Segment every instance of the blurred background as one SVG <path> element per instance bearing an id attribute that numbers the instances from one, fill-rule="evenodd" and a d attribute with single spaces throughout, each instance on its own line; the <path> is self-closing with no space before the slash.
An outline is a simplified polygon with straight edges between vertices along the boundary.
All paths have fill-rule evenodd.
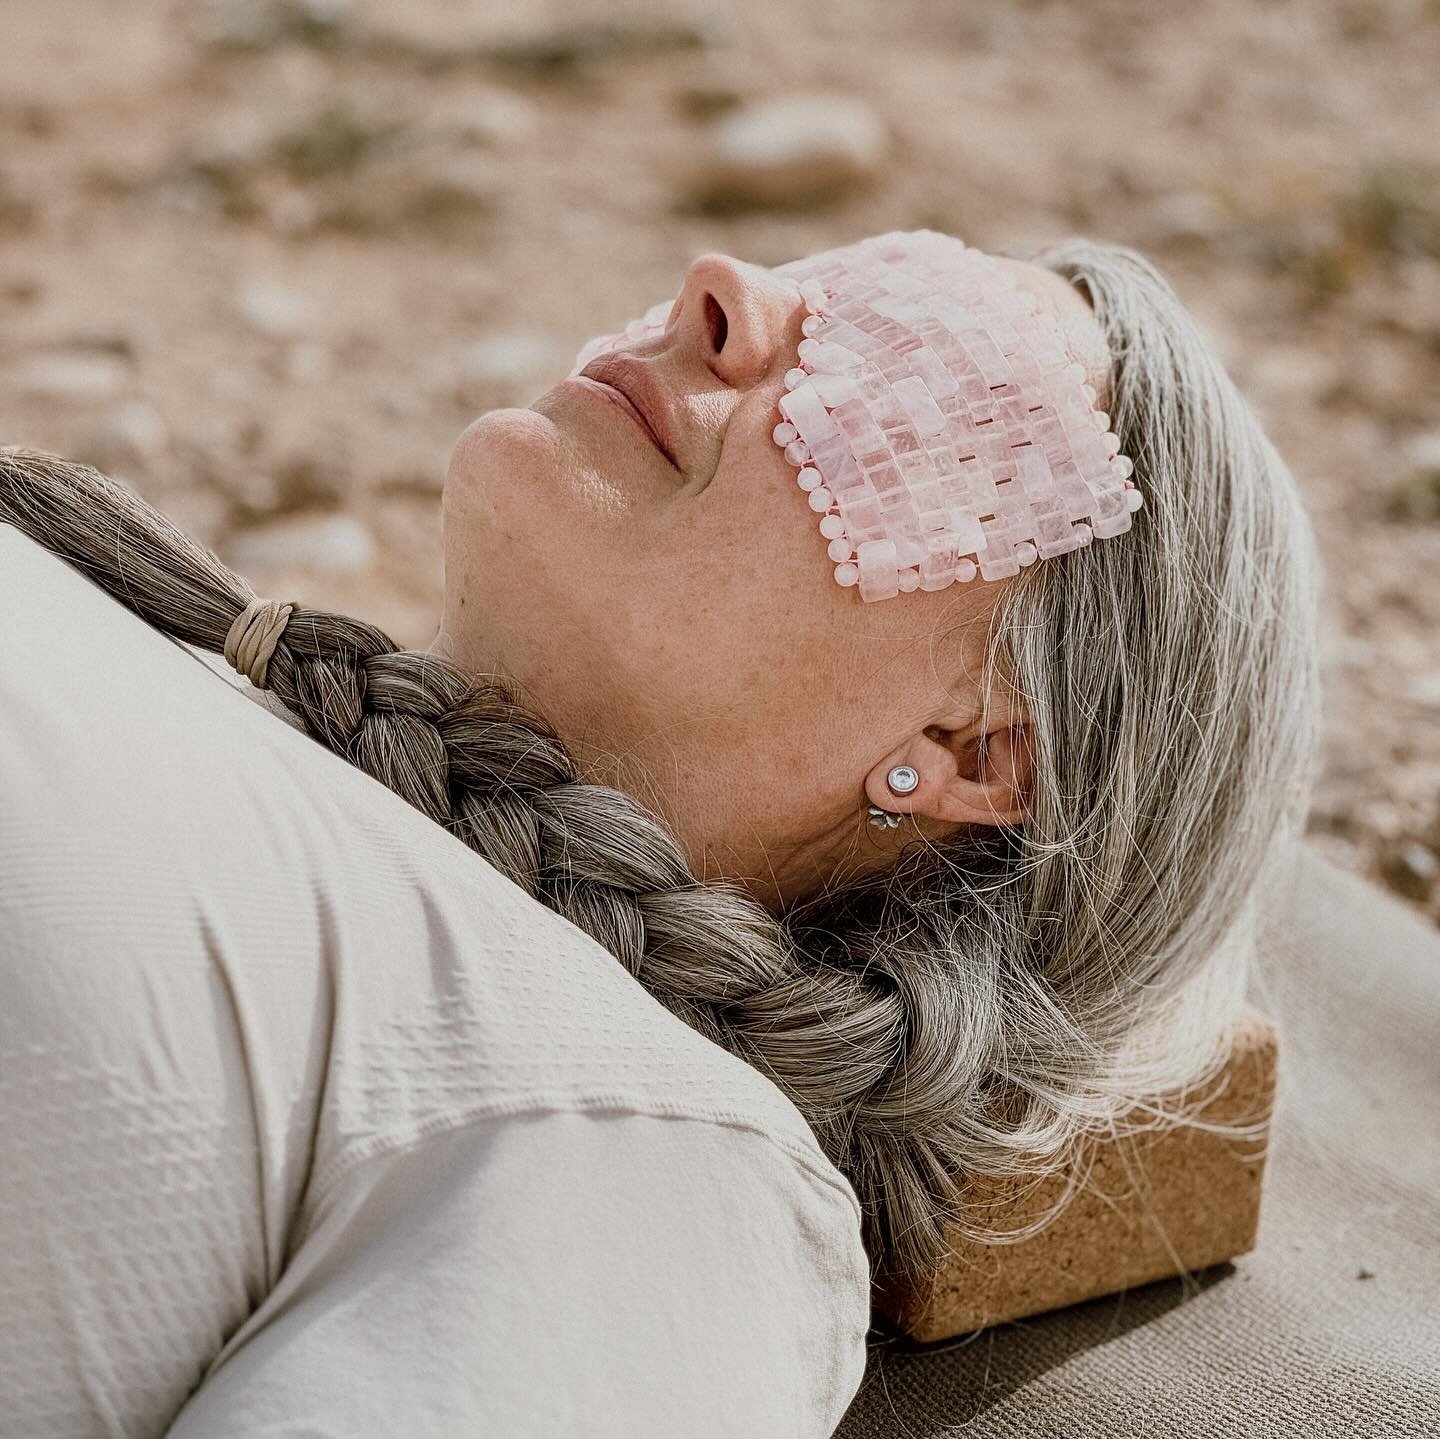
<path id="1" fill-rule="evenodd" d="M 1440 3 L 1434 0 L 1219 1 L 1177 8 L 1134 0 L 980 5 L 959 0 L 709 0 L 660 6 L 644 0 L 126 0 L 2 0 L 0 16 L 0 442 L 59 450 L 126 479 L 266 593 L 348 610 L 423 648 L 436 633 L 441 579 L 439 495 L 452 442 L 482 409 L 528 402 L 566 371 L 579 344 L 674 294 L 688 260 L 708 248 L 771 264 L 887 229 L 933 227 L 1014 255 L 1075 232 L 1138 246 L 1156 261 L 1200 321 L 1300 479 L 1325 560 L 1326 754 L 1310 836 L 1333 859 L 1374 878 L 1440 923 Z"/>

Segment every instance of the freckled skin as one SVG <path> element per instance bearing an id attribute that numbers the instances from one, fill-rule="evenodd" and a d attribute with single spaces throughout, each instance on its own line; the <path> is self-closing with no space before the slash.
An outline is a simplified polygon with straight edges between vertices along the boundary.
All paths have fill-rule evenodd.
<path id="1" fill-rule="evenodd" d="M 1024 713 L 1000 690 L 983 720 L 980 667 L 989 616 L 1007 581 L 978 581 L 868 604 L 836 583 L 816 517 L 772 436 L 784 374 L 794 363 L 805 311 L 791 283 L 763 268 L 711 253 L 691 264 L 665 333 L 624 347 L 651 366 L 679 407 L 678 473 L 617 407 L 571 384 L 556 385 L 527 408 L 489 411 L 463 431 L 450 458 L 443 501 L 446 599 L 432 650 L 471 670 L 507 672 L 571 747 L 586 779 L 625 790 L 658 812 L 680 839 L 698 877 L 742 884 L 774 912 L 832 879 L 887 866 L 916 827 L 933 839 L 963 823 L 1013 823 L 1022 817 L 1031 774 Z M 1104 401 L 1108 355 L 1087 300 L 1057 275 L 1024 262 L 997 257 L 1061 319 L 1064 335 Z M 922 784 L 907 796 L 892 795 L 885 780 L 894 764 L 913 765 Z M 893 832 L 868 825 L 869 802 L 910 816 Z"/>

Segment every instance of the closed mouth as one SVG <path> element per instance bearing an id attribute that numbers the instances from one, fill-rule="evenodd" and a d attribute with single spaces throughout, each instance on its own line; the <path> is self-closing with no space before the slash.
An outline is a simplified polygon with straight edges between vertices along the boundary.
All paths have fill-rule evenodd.
<path id="1" fill-rule="evenodd" d="M 654 382 L 635 362 L 611 355 L 603 355 L 594 360 L 581 371 L 579 377 L 596 383 L 616 394 L 674 469 L 679 469 L 669 438 L 669 428 L 663 416 L 664 408 L 654 387 Z"/>

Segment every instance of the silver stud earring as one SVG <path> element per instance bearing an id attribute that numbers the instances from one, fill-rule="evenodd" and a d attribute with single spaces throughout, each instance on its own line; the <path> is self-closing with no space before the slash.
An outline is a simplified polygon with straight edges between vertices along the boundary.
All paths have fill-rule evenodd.
<path id="1" fill-rule="evenodd" d="M 920 782 L 918 773 L 913 767 L 906 765 L 897 765 L 891 769 L 887 777 L 887 782 L 891 790 L 898 794 L 906 794 L 912 792 Z M 900 824 L 902 815 L 871 804 L 868 808 L 869 820 L 874 827 L 893 829 Z"/>

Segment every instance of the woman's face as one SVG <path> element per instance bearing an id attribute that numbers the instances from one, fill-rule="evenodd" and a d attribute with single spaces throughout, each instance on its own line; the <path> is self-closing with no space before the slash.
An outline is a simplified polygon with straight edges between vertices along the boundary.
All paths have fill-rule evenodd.
<path id="1" fill-rule="evenodd" d="M 916 830 L 934 839 L 961 823 L 1013 823 L 1021 819 L 1030 776 L 1023 713 L 999 692 L 982 721 L 981 660 L 991 611 L 1007 581 L 975 581 L 871 603 L 836 583 L 815 513 L 772 435 L 807 311 L 793 282 L 759 266 L 708 253 L 690 265 L 663 334 L 619 344 L 634 368 L 618 380 L 654 418 L 660 444 L 606 386 L 564 379 L 526 408 L 489 411 L 464 430 L 450 460 L 444 496 L 445 611 L 432 650 L 475 672 L 502 671 L 558 731 L 589 780 L 623 789 L 659 813 L 680 839 L 699 879 L 736 881 L 773 910 L 847 875 L 888 865 Z M 1085 300 L 1053 271 L 1001 258 L 1059 316 L 1071 349 L 1103 391 L 1104 340 Z M 913 765 L 922 782 L 910 795 L 893 795 L 885 780 L 894 764 Z M 866 819 L 870 802 L 909 816 L 896 830 L 876 830 Z"/>

